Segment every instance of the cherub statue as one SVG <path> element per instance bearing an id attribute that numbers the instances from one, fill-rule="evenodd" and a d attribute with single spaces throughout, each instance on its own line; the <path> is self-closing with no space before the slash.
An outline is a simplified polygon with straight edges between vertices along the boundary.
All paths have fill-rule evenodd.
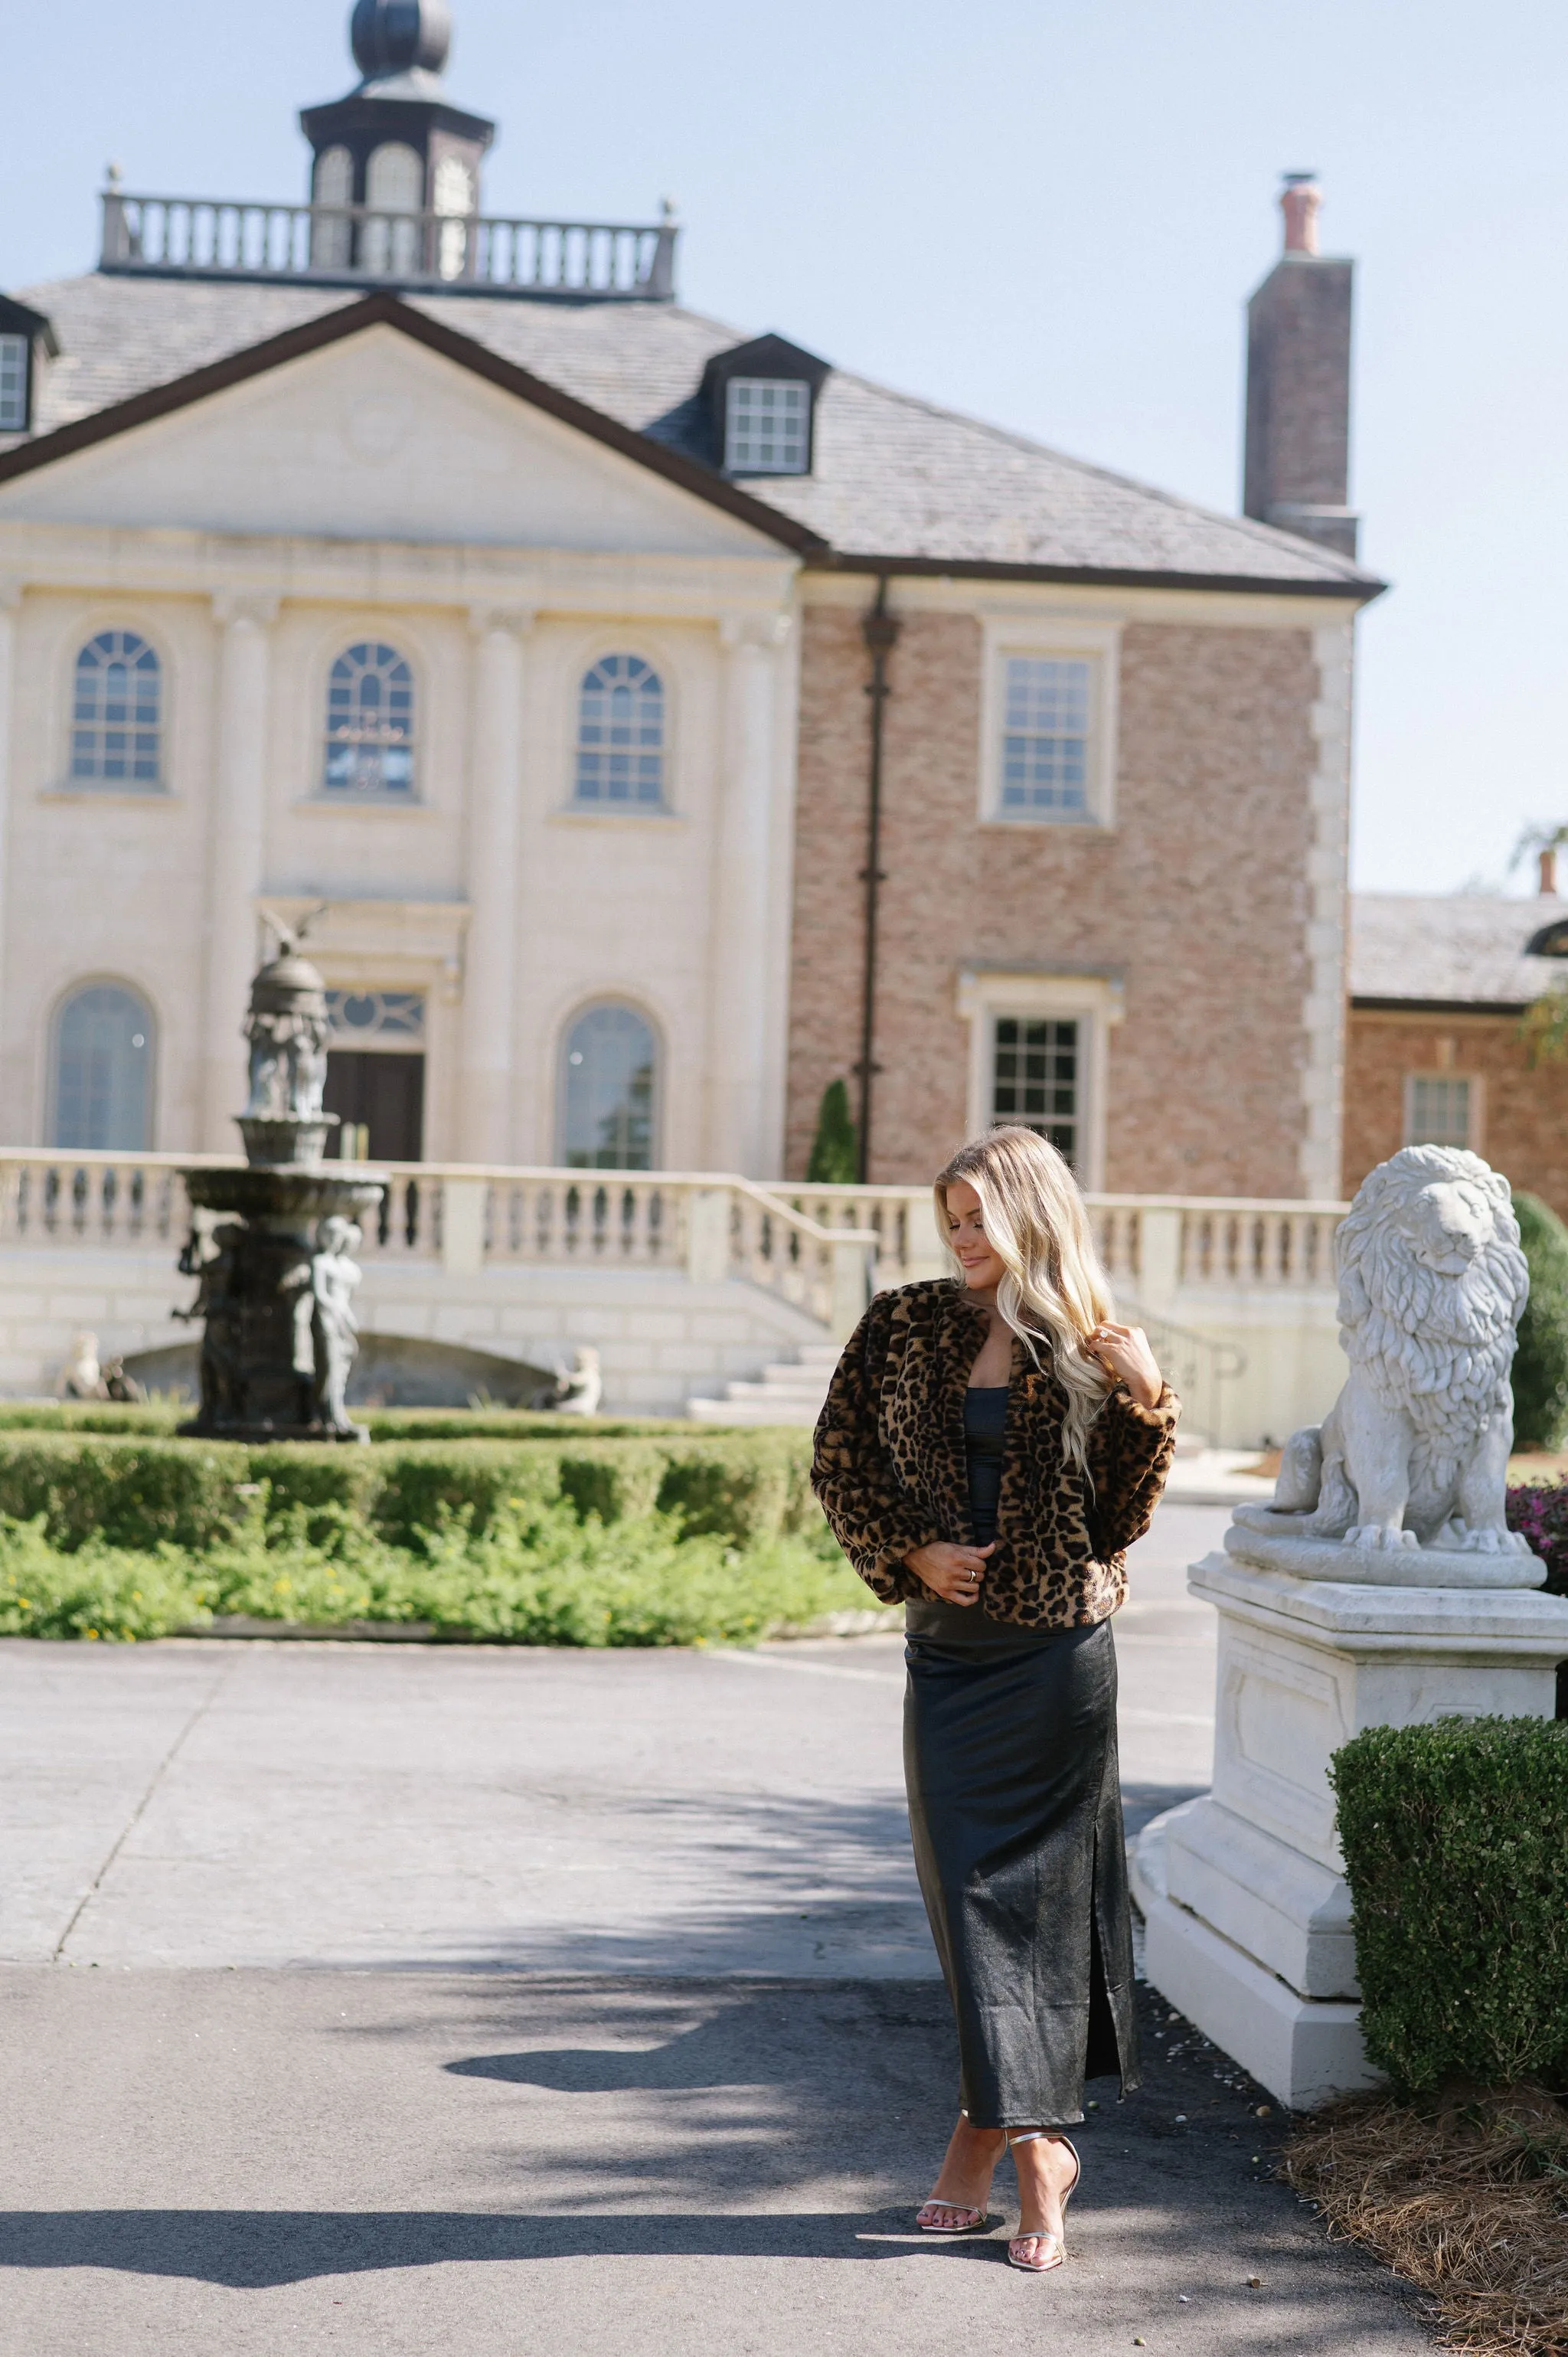
<path id="1" fill-rule="evenodd" d="M 191 1306 L 170 1313 L 179 1321 L 204 1323 L 199 1362 L 200 1399 L 198 1422 L 205 1427 L 236 1419 L 240 1415 L 243 1354 L 239 1256 L 246 1230 L 238 1222 L 224 1222 L 212 1230 L 209 1249 L 204 1254 L 201 1237 L 193 1232 L 182 1251 L 177 1265 L 181 1273 L 198 1278 L 198 1292 Z"/>
<path id="2" fill-rule="evenodd" d="M 361 1229 L 351 1221 L 335 1214 L 323 1219 L 317 1228 L 317 1248 L 310 1264 L 309 1315 L 314 1372 L 313 1419 L 338 1431 L 349 1426 L 345 1392 L 358 1349 L 358 1324 L 353 1309 L 353 1293 L 361 1281 L 361 1271 L 351 1255 L 361 1241 Z"/>

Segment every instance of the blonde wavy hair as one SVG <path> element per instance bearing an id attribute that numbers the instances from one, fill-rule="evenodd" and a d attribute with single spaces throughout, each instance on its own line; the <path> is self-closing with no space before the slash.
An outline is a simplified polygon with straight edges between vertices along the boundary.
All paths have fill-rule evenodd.
<path id="1" fill-rule="evenodd" d="M 1001 1126 L 965 1145 L 935 1178 L 934 1188 L 938 1227 L 961 1286 L 964 1274 L 949 1243 L 948 1187 L 962 1180 L 972 1188 L 980 1200 L 986 1238 L 1006 1267 L 996 1294 L 998 1313 L 1039 1365 L 1043 1342 L 1051 1370 L 1067 1396 L 1064 1444 L 1070 1461 L 1084 1465 L 1089 1431 L 1110 1387 L 1105 1370 L 1081 1348 L 1088 1334 L 1112 1313 L 1113 1298 L 1096 1248 L 1081 1191 L 1068 1163 L 1046 1139 L 1025 1126 Z"/>

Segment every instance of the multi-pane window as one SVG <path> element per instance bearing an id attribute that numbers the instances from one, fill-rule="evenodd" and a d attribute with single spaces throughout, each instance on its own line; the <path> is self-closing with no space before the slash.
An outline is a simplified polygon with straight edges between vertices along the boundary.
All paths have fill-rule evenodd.
<path id="1" fill-rule="evenodd" d="M 725 468 L 734 472 L 802 474 L 809 469 L 811 387 L 803 382 L 736 377 L 728 382 L 725 399 Z"/>
<path id="2" fill-rule="evenodd" d="M 66 1150 L 145 1151 L 149 1146 L 154 1030 L 150 1010 L 136 994 L 115 984 L 95 983 L 75 991 L 60 1008 L 55 1029 L 52 1099 L 52 1146 Z"/>
<path id="3" fill-rule="evenodd" d="M 1079 1158 L 1083 1112 L 1080 1021 L 1075 1018 L 999 1016 L 993 1021 L 992 1120 L 998 1124 L 1014 1124 L 1032 1128 L 1047 1138 L 1072 1164 Z"/>
<path id="4" fill-rule="evenodd" d="M 1407 1082 L 1406 1131 L 1404 1142 L 1407 1146 L 1434 1145 L 1465 1148 L 1470 1145 L 1472 1116 L 1472 1083 L 1469 1079 L 1413 1074 Z"/>
<path id="5" fill-rule="evenodd" d="M 1079 819 L 1089 815 L 1091 665 L 1085 659 L 1012 656 L 1004 662 L 1004 723 L 999 802 L 1001 816 L 1031 819 Z"/>
<path id="6" fill-rule="evenodd" d="M 70 776 L 74 782 L 156 791 L 161 769 L 161 670 L 156 651 L 134 631 L 113 630 L 100 632 L 80 650 L 75 665 Z"/>
<path id="7" fill-rule="evenodd" d="M 580 694 L 575 801 L 598 806 L 658 806 L 664 801 L 664 694 L 660 675 L 641 658 L 628 653 L 603 657 L 585 675 Z"/>
<path id="8" fill-rule="evenodd" d="M 650 1026 L 632 1006 L 605 1003 L 586 1010 L 570 1026 L 565 1043 L 562 1093 L 563 1162 L 570 1168 L 642 1169 L 652 1168 L 658 1049 Z"/>
<path id="9" fill-rule="evenodd" d="M 330 795 L 413 798 L 414 783 L 414 700 L 413 674 L 407 662 L 390 644 L 364 640 L 349 648 L 334 662 L 329 677 L 323 790 Z"/>
<path id="10" fill-rule="evenodd" d="M 27 419 L 28 338 L 16 334 L 0 334 L 0 431 L 22 431 L 27 428 Z"/>

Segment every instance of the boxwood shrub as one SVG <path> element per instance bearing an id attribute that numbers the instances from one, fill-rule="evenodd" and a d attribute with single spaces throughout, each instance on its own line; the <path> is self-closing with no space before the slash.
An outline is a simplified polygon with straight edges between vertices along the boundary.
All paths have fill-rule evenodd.
<path id="1" fill-rule="evenodd" d="M 1568 1724 L 1546 1719 L 1445 1719 L 1431 1725 L 1367 1729 L 1337 1752 L 1331 1771 L 1351 1896 L 1367 2050 L 1403 2093 L 1421 2094 L 1455 2081 L 1497 2087 L 1527 2078 L 1568 2087 Z"/>
<path id="2" fill-rule="evenodd" d="M 563 1431 L 558 1421 L 544 1427 L 550 1437 L 390 1439 L 369 1448 L 324 1445 L 246 1446 L 176 1439 L 164 1434 L 0 1428 L 0 1517 L 41 1524 L 50 1545 L 70 1551 L 91 1542 L 145 1551 L 165 1543 L 197 1553 L 227 1541 L 260 1514 L 311 1539 L 349 1519 L 381 1542 L 398 1547 L 420 1546 L 425 1534 L 458 1523 L 481 1536 L 504 1505 L 538 1506 L 559 1501 L 606 1523 L 661 1512 L 682 1537 L 715 1537 L 740 1545 L 820 1530 L 822 1518 L 808 1487 L 811 1437 L 805 1430 L 774 1429 L 710 1434 L 678 1426 L 627 1437 Z"/>

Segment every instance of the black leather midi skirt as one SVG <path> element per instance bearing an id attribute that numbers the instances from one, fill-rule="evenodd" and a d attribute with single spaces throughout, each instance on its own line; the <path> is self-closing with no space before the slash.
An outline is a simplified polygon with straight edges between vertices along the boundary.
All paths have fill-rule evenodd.
<path id="1" fill-rule="evenodd" d="M 983 1620 L 978 1609 L 929 1605 L 909 1608 L 904 1758 L 914 1852 L 925 1904 L 958 2025 L 961 2106 L 975 2126 L 1069 2126 L 1083 2118 L 1084 2079 L 1118 2072 L 1124 2092 L 1138 2084 L 1131 1927 L 1116 1749 L 1116 1658 L 1111 1626 L 1039 1633 Z"/>

